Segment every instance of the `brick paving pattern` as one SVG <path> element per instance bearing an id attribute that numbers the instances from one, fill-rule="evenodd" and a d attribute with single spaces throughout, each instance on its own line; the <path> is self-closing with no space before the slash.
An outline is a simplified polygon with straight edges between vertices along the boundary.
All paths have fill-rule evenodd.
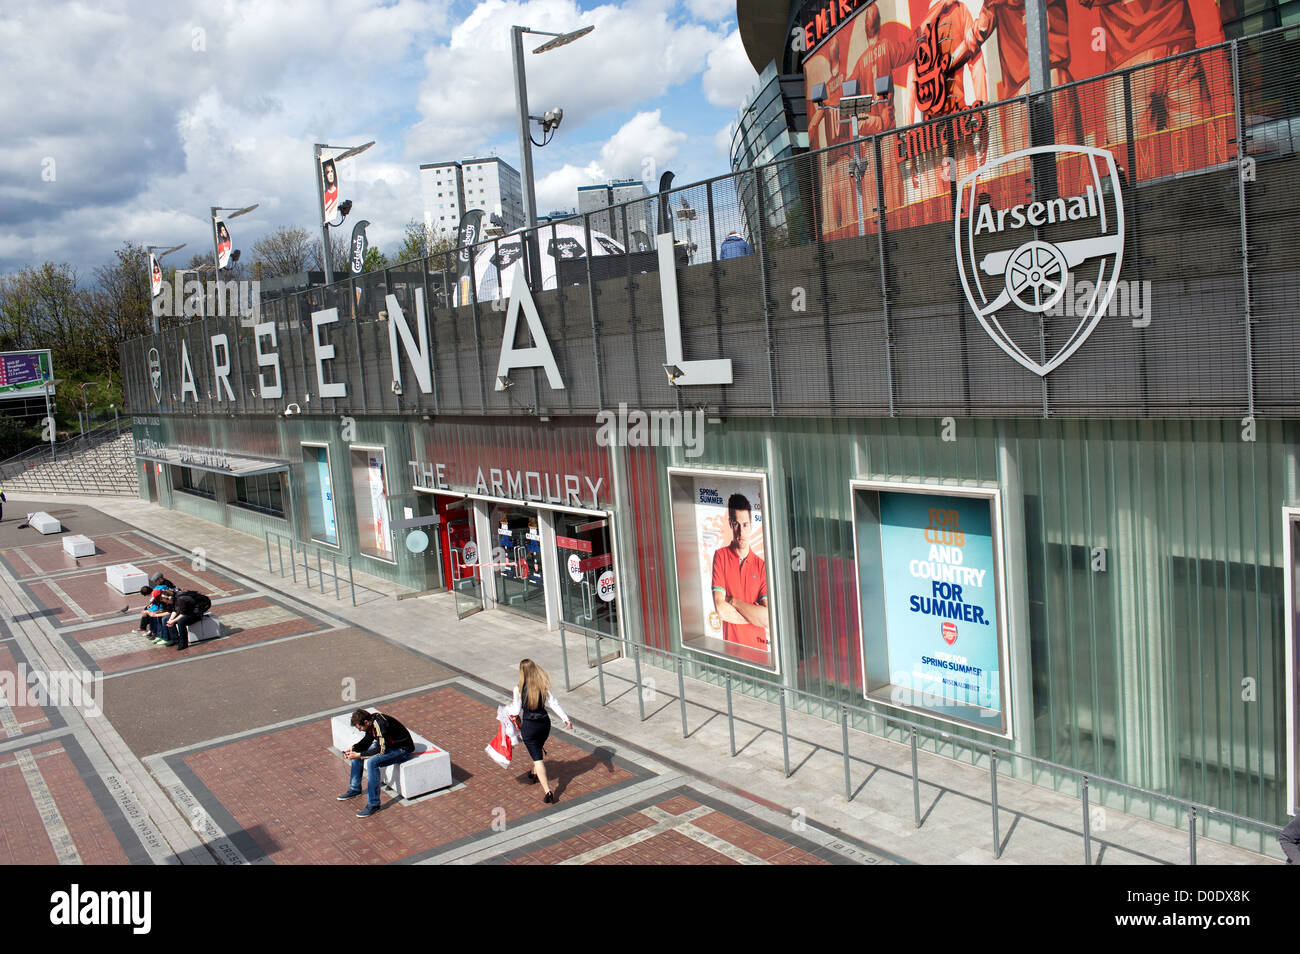
<path id="1" fill-rule="evenodd" d="M 74 558 L 66 554 L 59 535 L 49 538 L 39 538 L 51 541 L 0 550 L 0 560 L 16 579 L 26 579 L 81 568 L 102 567 L 123 563 L 134 563 L 163 556 L 168 551 L 137 533 L 127 532 L 116 534 L 100 534 L 93 537 L 97 552 L 90 557 Z"/>
<path id="2" fill-rule="evenodd" d="M 182 654 L 188 658 L 293 635 L 315 632 L 329 628 L 327 624 L 259 596 L 248 599 L 215 604 L 211 612 L 222 621 L 224 636 L 193 644 Z M 69 633 L 93 663 L 106 674 L 118 673 L 176 659 L 180 655 L 174 647 L 156 646 L 137 630 L 140 619 L 137 606 L 126 614 L 116 614 L 121 618 L 111 625 L 89 628 Z"/>
<path id="3" fill-rule="evenodd" d="M 47 612 L 46 618 L 56 627 L 121 616 L 124 605 L 137 617 L 146 600 L 137 593 L 123 595 L 107 584 L 104 569 L 94 569 L 83 572 L 43 578 L 23 585 L 33 600 Z M 131 562 L 148 575 L 160 570 L 181 589 L 196 589 L 209 595 L 213 600 L 249 592 L 247 588 L 233 580 L 210 570 L 200 571 L 192 569 L 188 560 L 182 557 Z"/>
<path id="4" fill-rule="evenodd" d="M 5 821 L 0 830 L 0 864 L 54 864 L 58 863 L 127 864 L 130 859 L 62 743 L 53 742 L 0 754 L 0 804 L 5 805 Z"/>
<path id="5" fill-rule="evenodd" d="M 452 754 L 454 789 L 406 804 L 383 793 L 381 812 L 365 820 L 353 817 L 365 803 L 365 796 L 339 803 L 335 797 L 348 786 L 347 764 L 327 750 L 331 742 L 328 720 L 287 728 L 180 756 L 186 767 L 270 859 L 281 864 L 385 863 L 409 859 L 464 839 L 493 836 L 493 821 L 512 826 L 555 808 L 542 802 L 541 787 L 523 783 L 529 763 L 526 757 L 504 771 L 483 752 L 495 729 L 495 707 L 461 688 L 445 687 L 385 704 L 380 708 Z M 563 805 L 636 779 L 636 774 L 554 733 L 547 745 L 548 765 Z"/>
<path id="6" fill-rule="evenodd" d="M 43 707 L 38 705 L 13 705 L 20 699 L 8 697 L 9 687 L 0 683 L 0 738 L 11 737 L 38 732 L 51 727 L 51 720 Z M 24 671 L 19 668 L 19 664 L 27 662 L 14 641 L 0 641 L 0 672 L 11 674 L 13 678 L 15 695 L 22 691 L 21 702 L 26 703 L 32 699 L 23 686 L 31 684 L 20 678 Z"/>
<path id="7" fill-rule="evenodd" d="M 509 864 L 689 865 L 782 864 L 829 864 L 825 858 L 762 829 L 738 810 L 721 810 L 684 795 L 677 795 L 638 810 L 630 810 L 613 819 L 597 823 L 573 834 L 562 834 L 541 847 L 508 853 L 503 862 Z"/>

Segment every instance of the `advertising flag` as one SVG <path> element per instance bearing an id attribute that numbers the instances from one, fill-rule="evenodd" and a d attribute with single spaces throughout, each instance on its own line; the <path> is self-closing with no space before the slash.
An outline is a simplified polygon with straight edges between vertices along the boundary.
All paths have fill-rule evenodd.
<path id="1" fill-rule="evenodd" d="M 155 298 L 161 293 L 162 277 L 162 272 L 160 263 L 151 252 L 149 255 L 149 270 L 150 276 L 151 298 Z"/>
<path id="2" fill-rule="evenodd" d="M 335 214 L 339 200 L 339 187 L 335 159 L 321 159 L 320 168 L 324 209 L 324 221 L 327 225 Z"/>
<path id="3" fill-rule="evenodd" d="M 463 305 L 471 302 L 471 287 L 474 277 L 472 246 L 478 241 L 481 233 L 482 210 L 474 209 L 465 212 L 460 221 L 457 232 L 457 283 L 456 304 Z"/>
<path id="4" fill-rule="evenodd" d="M 218 268 L 225 268 L 229 266 L 233 244 L 226 223 L 218 216 L 214 221 L 214 227 L 216 234 L 216 243 L 218 258 Z"/>
<path id="5" fill-rule="evenodd" d="M 354 226 L 350 243 L 350 269 L 352 274 L 357 275 L 361 274 L 363 270 L 365 257 L 368 246 L 368 242 L 366 234 L 366 228 L 370 223 L 366 220 L 361 220 Z"/>

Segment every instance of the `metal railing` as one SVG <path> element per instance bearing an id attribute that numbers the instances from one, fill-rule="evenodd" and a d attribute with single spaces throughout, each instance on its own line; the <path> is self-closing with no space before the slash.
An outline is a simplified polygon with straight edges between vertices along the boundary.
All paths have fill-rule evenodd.
<path id="1" fill-rule="evenodd" d="M 291 534 L 269 529 L 264 532 L 268 573 L 277 572 L 273 565 L 271 551 L 271 537 L 275 538 L 276 551 L 278 563 L 278 573 L 282 578 L 285 574 L 284 543 L 288 543 L 289 569 L 294 583 L 298 581 L 298 556 L 302 557 L 303 583 L 311 590 L 311 564 L 309 558 L 312 551 L 315 555 L 315 566 L 320 592 L 326 594 L 326 576 L 323 571 L 326 556 L 332 573 L 328 577 L 333 581 L 335 598 L 341 600 L 341 579 L 339 575 L 339 552 L 298 541 Z M 351 556 L 347 556 L 345 560 L 351 604 L 357 606 L 355 583 Z"/>
<path id="2" fill-rule="evenodd" d="M 595 641 L 595 665 L 602 708 L 607 705 L 604 658 L 600 643 L 607 639 L 620 645 L 633 662 L 639 720 L 646 721 L 641 661 L 663 660 L 664 668 L 676 671 L 683 740 L 689 736 L 685 668 L 686 663 L 722 678 L 725 691 L 730 757 L 737 756 L 733 691 L 736 685 L 748 683 L 779 694 L 779 719 L 786 779 L 792 777 L 787 700 L 808 700 L 807 714 L 814 715 L 813 706 L 837 708 L 841 730 L 845 799 L 854 800 L 849 729 L 851 714 L 882 720 L 906 730 L 910 752 L 914 823 L 919 830 L 924 822 L 920 807 L 920 780 L 918 766 L 918 733 L 935 738 L 937 751 L 939 741 L 954 743 L 953 734 L 905 718 L 896 710 L 886 710 L 868 700 L 852 704 L 792 688 L 753 680 L 695 657 L 639 644 L 624 637 L 603 633 L 561 620 L 560 634 L 566 692 L 573 692 L 568 657 L 567 633 L 574 633 Z M 973 739 L 960 738 L 972 751 L 987 756 L 992 811 L 991 829 L 994 858 L 1000 858 L 1005 847 L 1000 834 L 998 786 L 999 760 L 1007 761 L 1013 771 L 1003 773 L 1013 779 L 1016 759 L 1078 780 L 1085 865 L 1093 864 L 1090 800 L 1091 787 L 1109 787 L 1171 806 L 1187 819 L 1189 865 L 1197 864 L 1197 821 L 1219 820 L 1248 826 L 1263 833 L 1280 834 L 1281 827 L 1197 802 L 1191 801 Z M 889 742 L 888 737 L 867 732 Z"/>

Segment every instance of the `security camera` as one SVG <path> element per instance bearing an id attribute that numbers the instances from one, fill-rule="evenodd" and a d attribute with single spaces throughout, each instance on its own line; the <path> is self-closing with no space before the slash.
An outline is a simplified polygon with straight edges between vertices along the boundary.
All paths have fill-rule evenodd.
<path id="1" fill-rule="evenodd" d="M 557 107 L 546 112 L 543 117 L 543 127 L 544 131 L 552 131 L 558 128 L 562 121 L 563 117 L 563 112 L 562 108 Z"/>

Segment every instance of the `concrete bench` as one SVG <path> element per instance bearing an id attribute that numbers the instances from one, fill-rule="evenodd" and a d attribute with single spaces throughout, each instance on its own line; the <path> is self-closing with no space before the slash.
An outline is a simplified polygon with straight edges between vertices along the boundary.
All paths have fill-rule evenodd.
<path id="1" fill-rule="evenodd" d="M 96 545 L 89 537 L 82 535 L 71 535 L 63 539 L 62 544 L 63 549 L 66 554 L 75 558 L 93 556 L 96 551 Z"/>
<path id="2" fill-rule="evenodd" d="M 31 527 L 38 530 L 42 534 L 54 534 L 62 532 L 62 528 L 60 522 L 55 518 L 44 512 L 39 512 L 29 515 L 28 522 Z"/>
<path id="3" fill-rule="evenodd" d="M 383 784 L 406 800 L 452 785 L 450 754 L 412 730 L 416 754 L 405 762 L 384 767 L 381 771 Z M 345 713 L 331 718 L 332 743 L 335 749 L 342 750 L 355 745 L 362 737 L 363 733 L 350 725 L 351 713 Z M 373 707 L 366 711 L 377 712 Z"/>
<path id="4" fill-rule="evenodd" d="M 206 613 L 198 622 L 190 625 L 187 629 L 187 637 L 189 644 L 216 638 L 222 635 L 222 628 L 219 617 Z"/>
<path id="5" fill-rule="evenodd" d="M 113 587 L 119 592 L 125 595 L 139 592 L 140 588 L 148 584 L 149 580 L 148 575 L 133 564 L 118 564 L 106 568 L 106 581 L 108 585 Z"/>

